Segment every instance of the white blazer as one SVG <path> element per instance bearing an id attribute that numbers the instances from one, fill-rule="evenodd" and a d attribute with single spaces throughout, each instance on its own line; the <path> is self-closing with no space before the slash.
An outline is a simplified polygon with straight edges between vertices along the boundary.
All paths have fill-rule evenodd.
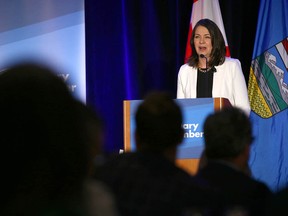
<path id="1" fill-rule="evenodd" d="M 219 97 L 226 98 L 230 101 L 231 105 L 240 108 L 249 116 L 251 110 L 248 97 L 247 87 L 244 76 L 242 70 L 240 61 L 238 59 L 230 58 L 226 57 L 225 61 L 222 65 L 216 66 L 215 65 L 216 71 L 214 74 L 213 80 L 212 95 L 213 98 Z M 196 98 L 197 80 L 197 68 L 192 67 L 187 64 L 181 66 L 178 74 L 177 89 L 177 99 L 186 98 Z"/>

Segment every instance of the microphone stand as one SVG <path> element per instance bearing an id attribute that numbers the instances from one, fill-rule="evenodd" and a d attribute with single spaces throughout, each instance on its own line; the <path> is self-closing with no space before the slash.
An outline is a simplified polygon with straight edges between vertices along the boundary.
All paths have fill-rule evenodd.
<path id="1" fill-rule="evenodd" d="M 205 58 L 206 62 L 206 64 L 205 73 L 206 73 L 208 69 L 208 64 L 207 66 L 208 62 L 207 58 L 204 54 L 200 54 L 201 59 L 202 58 Z"/>

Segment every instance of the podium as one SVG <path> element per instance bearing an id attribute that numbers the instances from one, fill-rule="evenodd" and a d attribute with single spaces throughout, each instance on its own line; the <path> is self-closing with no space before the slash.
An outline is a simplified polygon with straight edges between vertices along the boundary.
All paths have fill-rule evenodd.
<path id="1" fill-rule="evenodd" d="M 231 105 L 228 99 L 224 98 L 198 98 L 196 99 L 174 99 L 176 103 L 180 106 L 183 116 L 183 122 L 182 126 L 184 130 L 184 135 L 183 142 L 179 146 L 177 150 L 178 151 L 177 155 L 176 164 L 191 174 L 194 175 L 197 171 L 200 157 L 204 148 L 204 135 L 203 128 L 204 122 L 207 116 L 215 111 L 220 110 Z M 135 121 L 135 115 L 138 106 L 143 100 L 123 100 L 124 122 L 124 152 L 132 151 L 136 151 L 136 146 L 134 137 L 134 133 L 136 128 Z"/>

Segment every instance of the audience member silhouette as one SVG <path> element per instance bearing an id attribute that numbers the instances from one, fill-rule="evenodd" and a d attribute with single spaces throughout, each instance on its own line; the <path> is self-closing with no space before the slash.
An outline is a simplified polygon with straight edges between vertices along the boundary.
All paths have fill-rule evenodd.
<path id="1" fill-rule="evenodd" d="M 95 165 L 101 163 L 104 157 L 103 152 L 104 134 L 103 122 L 99 115 L 93 110 L 90 107 L 86 106 L 82 103 L 78 103 L 79 112 L 84 122 L 85 129 L 86 135 L 83 137 L 87 139 L 86 143 L 88 144 L 89 153 L 88 155 L 89 159 L 89 163 L 88 178 L 84 184 L 84 208 L 86 211 L 88 216 L 117 216 L 118 214 L 113 194 L 107 186 L 102 182 L 96 180 L 92 178 L 90 178 L 95 171 Z"/>
<path id="2" fill-rule="evenodd" d="M 268 203 L 267 207 L 265 207 L 266 211 L 266 214 L 264 214 L 268 216 L 275 215 L 286 215 L 288 212 L 288 204 L 287 206 L 288 200 L 288 187 L 284 188 L 272 195 L 271 198 Z"/>
<path id="3" fill-rule="evenodd" d="M 37 216 L 64 215 L 75 216 L 88 215 L 89 211 L 85 209 L 84 198 L 84 188 L 91 166 L 91 145 L 88 128 L 84 105 L 75 99 L 63 81 L 56 76 L 56 72 L 46 66 L 29 63 L 24 63 L 9 67 L 0 74 L 0 116 L 1 122 L 0 135 L 1 151 L 0 162 L 2 178 L 1 201 L 0 215 L 18 216 L 22 215 Z"/>
<path id="4" fill-rule="evenodd" d="M 195 186 L 190 175 L 175 165 L 176 154 L 178 145 L 182 142 L 183 137 L 182 118 L 181 109 L 171 97 L 164 92 L 151 92 L 137 108 L 135 119 L 136 123 L 136 130 L 135 134 L 136 144 L 136 151 L 123 153 L 111 158 L 97 171 L 96 178 L 105 182 L 111 188 L 115 195 L 120 215 L 126 216 L 183 215 L 188 205 L 191 212 L 199 211 L 198 206 L 203 207 L 210 198 L 207 194 L 204 189 Z"/>
<path id="5" fill-rule="evenodd" d="M 243 215 L 263 215 L 264 211 L 264 207 L 268 199 L 271 195 L 271 192 L 265 184 L 254 179 L 247 173 L 247 166 L 249 158 L 250 146 L 253 141 L 252 130 L 250 121 L 246 114 L 241 110 L 237 108 L 226 108 L 226 109 L 216 112 L 208 116 L 205 121 L 204 126 L 205 151 L 206 161 L 204 165 L 200 168 L 196 176 L 197 179 L 208 184 L 212 188 L 219 191 L 223 194 L 223 200 L 221 201 L 224 207 L 223 211 L 223 215 L 236 214 L 236 213 Z"/>

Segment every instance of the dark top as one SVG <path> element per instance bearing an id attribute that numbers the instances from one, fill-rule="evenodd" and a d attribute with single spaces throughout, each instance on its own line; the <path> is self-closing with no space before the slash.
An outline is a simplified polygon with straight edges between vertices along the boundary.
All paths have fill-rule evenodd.
<path id="1" fill-rule="evenodd" d="M 281 190 L 275 193 L 271 198 L 268 203 L 268 205 L 266 208 L 267 210 L 265 215 L 267 216 L 276 215 L 287 215 L 288 211 L 288 204 L 287 206 L 288 200 L 288 187 L 286 188 Z"/>
<path id="2" fill-rule="evenodd" d="M 184 215 L 187 209 L 194 211 L 196 206 L 200 208 L 206 208 L 211 203 L 216 204 L 214 202 L 216 195 L 198 185 L 193 182 L 193 177 L 159 154 L 132 152 L 134 153 L 126 153 L 118 155 L 107 162 L 95 172 L 95 178 L 104 182 L 111 188 L 114 193 L 120 214 L 123 216 L 176 216 Z"/>
<path id="3" fill-rule="evenodd" d="M 208 185 L 215 190 L 222 192 L 223 197 L 221 201 L 224 209 L 229 210 L 241 207 L 242 210 L 248 212 L 248 216 L 259 215 L 264 215 L 265 211 L 265 207 L 269 198 L 271 197 L 272 193 L 268 187 L 263 183 L 254 179 L 233 167 L 223 163 L 215 162 L 210 162 L 197 172 L 196 178 L 201 179 L 202 183 L 204 181 Z"/>
<path id="4" fill-rule="evenodd" d="M 212 97 L 212 93 L 213 81 L 214 72 L 213 72 L 212 68 L 211 68 L 207 70 L 207 72 L 200 71 L 200 69 L 197 70 L 197 90 L 196 97 L 199 98 L 207 98 Z"/>

